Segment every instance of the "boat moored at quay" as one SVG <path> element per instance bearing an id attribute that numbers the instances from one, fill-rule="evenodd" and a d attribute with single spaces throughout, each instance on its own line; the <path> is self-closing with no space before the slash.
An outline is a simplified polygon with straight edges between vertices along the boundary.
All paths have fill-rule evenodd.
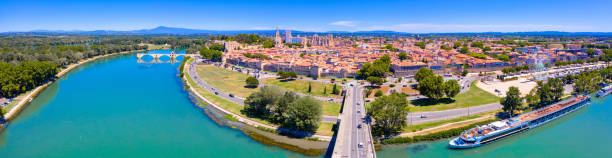
<path id="1" fill-rule="evenodd" d="M 461 149 L 478 147 L 515 134 L 534 128 L 558 118 L 570 113 L 587 105 L 590 104 L 590 96 L 586 95 L 578 95 L 573 97 L 556 103 L 530 112 L 517 116 L 511 118 L 493 122 L 489 124 L 472 128 L 461 133 L 459 137 L 452 139 L 449 143 L 449 148 Z"/>
<path id="2" fill-rule="evenodd" d="M 596 95 L 598 97 L 602 97 L 606 96 L 610 94 L 612 90 L 612 85 L 607 85 L 605 86 L 598 91 Z"/>

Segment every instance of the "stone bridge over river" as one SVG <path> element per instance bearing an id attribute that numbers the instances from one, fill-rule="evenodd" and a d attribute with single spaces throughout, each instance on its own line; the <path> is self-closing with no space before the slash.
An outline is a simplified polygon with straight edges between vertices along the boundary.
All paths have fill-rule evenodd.
<path id="1" fill-rule="evenodd" d="M 169 54 L 155 53 L 137 53 L 137 59 L 138 63 L 162 63 L 175 62 L 177 57 L 181 56 L 186 57 L 184 56 L 194 57 L 198 55 L 196 54 L 176 54 L 173 52 Z M 145 61 L 141 59 L 146 56 L 150 56 L 154 58 L 153 59 L 152 61 Z M 170 58 L 170 60 L 164 61 L 160 60 L 161 57 L 163 57 L 166 56 Z"/>

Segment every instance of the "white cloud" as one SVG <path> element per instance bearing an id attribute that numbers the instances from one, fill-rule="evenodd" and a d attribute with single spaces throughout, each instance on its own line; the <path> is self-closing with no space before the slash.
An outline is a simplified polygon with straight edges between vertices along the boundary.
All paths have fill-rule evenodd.
<path id="1" fill-rule="evenodd" d="M 576 31 L 592 29 L 593 28 L 582 26 L 571 26 L 553 25 L 531 24 L 435 24 L 417 23 L 412 24 L 400 24 L 388 26 L 374 26 L 362 28 L 362 30 L 387 30 L 404 32 L 425 33 L 433 33 L 460 32 L 510 32 L 533 31 Z"/>
<path id="2" fill-rule="evenodd" d="M 332 25 L 341 26 L 346 26 L 351 27 L 356 26 L 356 22 L 352 21 L 335 21 L 337 22 L 333 22 L 328 25 Z"/>

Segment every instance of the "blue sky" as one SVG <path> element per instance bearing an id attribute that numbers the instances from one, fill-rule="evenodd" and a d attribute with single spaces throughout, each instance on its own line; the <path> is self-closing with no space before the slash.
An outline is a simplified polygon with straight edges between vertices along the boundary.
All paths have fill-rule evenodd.
<path id="1" fill-rule="evenodd" d="M 199 29 L 222 30 L 271 29 L 278 25 L 282 29 L 288 29 L 308 31 L 323 31 L 338 30 L 342 31 L 387 30 L 417 33 L 440 32 L 477 32 L 496 31 L 505 32 L 528 31 L 612 32 L 612 1 L 608 0 L 449 0 L 409 0 L 404 1 L 390 0 L 353 1 L 333 0 L 264 0 L 260 1 L 250 0 L 197 1 L 193 0 L 180 1 L 140 0 L 61 0 L 51 1 L 29 0 L 0 0 L 0 32 L 39 30 L 129 30 L 153 28 L 159 26 L 177 27 Z"/>

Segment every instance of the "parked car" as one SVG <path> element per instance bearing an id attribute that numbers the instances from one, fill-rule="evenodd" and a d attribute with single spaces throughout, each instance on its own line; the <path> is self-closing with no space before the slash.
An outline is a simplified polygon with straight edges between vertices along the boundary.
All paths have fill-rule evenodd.
<path id="1" fill-rule="evenodd" d="M 215 91 L 214 94 L 217 95 L 220 93 Z"/>

